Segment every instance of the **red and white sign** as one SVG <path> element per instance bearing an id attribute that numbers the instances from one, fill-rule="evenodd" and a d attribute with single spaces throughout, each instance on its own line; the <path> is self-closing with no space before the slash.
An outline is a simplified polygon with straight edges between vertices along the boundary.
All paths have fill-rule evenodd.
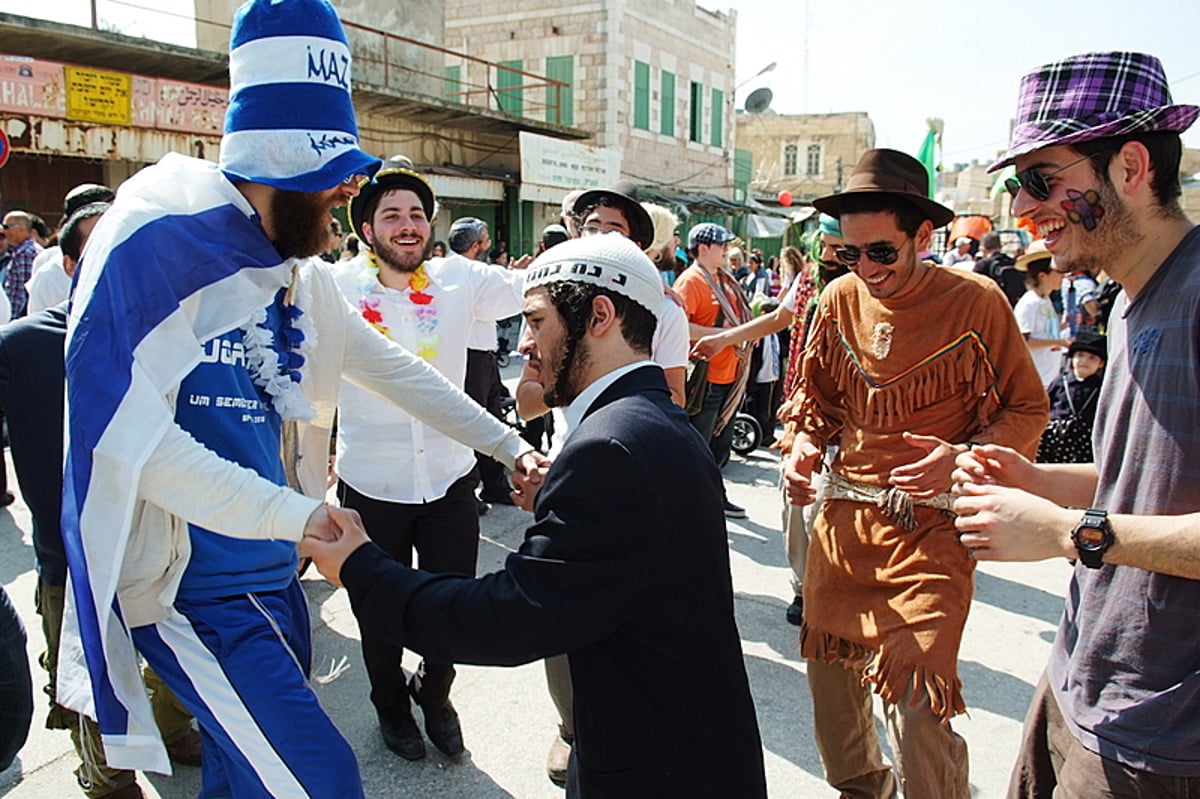
<path id="1" fill-rule="evenodd" d="M 229 94 L 228 89 L 204 85 L 137 75 L 131 75 L 131 127 L 216 136 L 221 136 Z M 63 64 L 20 56 L 0 55 L 0 112 L 63 119 L 67 118 L 67 91 Z"/>
<path id="2" fill-rule="evenodd" d="M 3 167 L 8 161 L 11 151 L 11 145 L 6 132 L 2 129 L 0 129 L 0 167 Z"/>

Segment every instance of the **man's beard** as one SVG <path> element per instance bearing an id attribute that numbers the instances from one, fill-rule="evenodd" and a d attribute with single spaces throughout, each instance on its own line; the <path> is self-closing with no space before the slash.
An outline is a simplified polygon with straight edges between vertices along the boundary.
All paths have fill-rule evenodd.
<path id="1" fill-rule="evenodd" d="M 277 189 L 271 199 L 270 210 L 275 236 L 274 245 L 279 254 L 284 258 L 313 256 L 329 250 L 334 242 L 329 223 L 329 207 L 321 197 L 321 193 L 308 193 Z"/>
<path id="2" fill-rule="evenodd" d="M 660 272 L 670 271 L 673 272 L 677 271 L 678 264 L 673 246 L 668 245 L 663 248 L 661 252 L 661 257 L 656 266 Z"/>
<path id="3" fill-rule="evenodd" d="M 849 272 L 849 269 L 839 262 L 831 262 L 820 260 L 818 262 L 820 270 L 820 276 L 822 284 L 826 285 L 833 280 Z"/>
<path id="4" fill-rule="evenodd" d="M 562 357 L 557 362 L 549 384 L 544 384 L 544 400 L 548 407 L 564 407 L 574 401 L 582 389 L 580 384 L 583 372 L 590 362 L 590 354 L 581 337 L 572 339 L 569 334 L 564 337 Z"/>
<path id="5" fill-rule="evenodd" d="M 380 240 L 373 245 L 373 249 L 380 264 L 400 273 L 413 273 L 431 256 L 434 242 L 430 239 L 426 241 L 423 251 L 417 255 L 411 252 L 402 252 L 388 241 Z"/>

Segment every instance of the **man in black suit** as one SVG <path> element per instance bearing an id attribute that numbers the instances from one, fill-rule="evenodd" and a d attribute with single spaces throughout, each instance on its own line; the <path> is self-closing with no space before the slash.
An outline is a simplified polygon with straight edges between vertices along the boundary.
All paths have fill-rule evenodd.
<path id="1" fill-rule="evenodd" d="M 733 613 L 733 598 L 718 470 L 707 447 L 672 400 L 661 368 L 648 360 L 661 301 L 661 282 L 650 260 L 626 237 L 606 235 L 569 241 L 544 254 L 527 273 L 524 313 L 529 330 L 520 348 L 537 366 L 549 405 L 563 405 L 573 430 L 536 499 L 534 524 L 504 570 L 476 579 L 410 570 L 387 557 L 350 524 L 336 541 L 311 540 L 310 550 L 323 575 L 346 586 L 359 622 L 382 636 L 394 635 L 425 656 L 463 663 L 516 665 L 566 651 L 575 688 L 576 736 L 566 790 L 569 797 L 637 796 L 762 797 L 766 792 L 760 739 Z"/>

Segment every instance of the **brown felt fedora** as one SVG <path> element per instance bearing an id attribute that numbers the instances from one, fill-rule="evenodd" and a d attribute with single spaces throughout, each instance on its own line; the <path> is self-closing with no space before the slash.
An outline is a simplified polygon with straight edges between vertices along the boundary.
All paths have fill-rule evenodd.
<path id="1" fill-rule="evenodd" d="M 869 150 L 860 158 L 841 193 L 815 199 L 811 202 L 818 210 L 836 218 L 841 218 L 843 199 L 849 195 L 871 193 L 891 196 L 913 203 L 938 228 L 947 224 L 956 216 L 952 210 L 926 197 L 930 177 L 924 166 L 912 156 L 892 149 L 880 148 Z"/>

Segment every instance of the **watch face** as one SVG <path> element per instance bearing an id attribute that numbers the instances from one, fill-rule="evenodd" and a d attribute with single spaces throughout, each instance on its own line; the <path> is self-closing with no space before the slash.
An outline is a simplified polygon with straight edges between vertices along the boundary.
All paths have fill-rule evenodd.
<path id="1" fill-rule="evenodd" d="M 1106 539 L 1105 533 L 1101 528 L 1081 526 L 1076 529 L 1075 540 L 1076 545 L 1082 549 L 1097 549 L 1105 545 Z"/>

